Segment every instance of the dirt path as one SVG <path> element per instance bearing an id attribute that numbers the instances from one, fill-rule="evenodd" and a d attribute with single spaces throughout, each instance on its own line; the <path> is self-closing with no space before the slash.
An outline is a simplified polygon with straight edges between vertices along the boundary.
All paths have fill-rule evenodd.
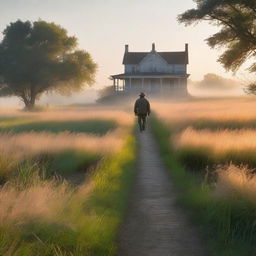
<path id="1" fill-rule="evenodd" d="M 126 220 L 121 229 L 118 256 L 207 256 L 199 237 L 198 232 L 194 226 L 189 222 L 183 209 L 176 205 L 176 201 L 177 195 L 170 181 L 159 154 L 156 142 L 153 137 L 150 131 L 137 135 L 139 145 L 138 166 L 138 171 Z"/>

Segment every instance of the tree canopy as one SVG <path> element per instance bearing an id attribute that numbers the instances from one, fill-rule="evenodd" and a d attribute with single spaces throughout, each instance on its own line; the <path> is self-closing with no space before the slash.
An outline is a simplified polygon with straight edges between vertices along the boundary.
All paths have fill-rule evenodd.
<path id="1" fill-rule="evenodd" d="M 256 54 L 256 0 L 195 0 L 197 6 L 193 9 L 188 10 L 180 15 L 178 17 L 179 22 L 185 23 L 187 26 L 205 20 L 221 27 L 220 31 L 206 39 L 210 47 L 225 47 L 226 49 L 219 58 L 219 62 L 222 63 L 227 70 L 236 71 L 247 60 L 251 58 L 253 62 L 249 69 L 252 72 L 256 72 L 256 64 L 255 60 Z"/>
<path id="2" fill-rule="evenodd" d="M 19 20 L 9 24 L 3 32 L 4 37 L 0 45 L 0 96 L 10 96 L 14 95 L 20 97 L 27 108 L 32 108 L 39 97 L 46 91 L 55 91 L 66 94 L 82 89 L 85 84 L 90 85 L 94 84 L 94 77 L 96 70 L 96 65 L 88 52 L 77 49 L 77 38 L 68 35 L 66 30 L 60 26 L 53 23 L 49 23 L 41 20 L 32 23 L 29 21 L 23 22 Z"/>

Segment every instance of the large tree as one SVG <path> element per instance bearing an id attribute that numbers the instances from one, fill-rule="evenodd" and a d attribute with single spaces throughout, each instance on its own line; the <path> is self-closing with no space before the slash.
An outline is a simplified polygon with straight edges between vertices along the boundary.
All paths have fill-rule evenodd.
<path id="1" fill-rule="evenodd" d="M 222 47 L 226 48 L 222 55 L 219 58 L 219 62 L 222 63 L 227 70 L 236 71 L 246 60 L 251 59 L 252 63 L 249 69 L 252 72 L 256 72 L 256 64 L 255 60 L 256 54 L 256 0 L 195 0 L 196 4 L 196 8 L 188 10 L 177 17 L 179 21 L 188 25 L 194 24 L 203 20 L 209 21 L 215 25 L 219 26 L 221 30 L 207 39 L 209 46 L 214 47 Z"/>
<path id="2" fill-rule="evenodd" d="M 93 84 L 96 70 L 96 65 L 87 51 L 77 50 L 77 38 L 68 36 L 66 30 L 58 25 L 40 20 L 32 23 L 28 21 L 24 22 L 19 20 L 7 26 L 3 33 L 3 39 L 0 43 L 0 96 L 10 96 L 15 95 L 22 99 L 27 109 L 33 108 L 36 100 L 46 91 L 56 91 L 60 93 L 69 93 L 82 89 L 85 84 L 89 85 Z"/>

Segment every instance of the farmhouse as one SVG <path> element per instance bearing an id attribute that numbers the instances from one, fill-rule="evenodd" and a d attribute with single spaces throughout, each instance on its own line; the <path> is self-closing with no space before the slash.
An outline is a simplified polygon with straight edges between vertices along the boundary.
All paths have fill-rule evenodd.
<path id="1" fill-rule="evenodd" d="M 157 93 L 178 92 L 183 95 L 187 95 L 187 78 L 190 76 L 187 74 L 188 54 L 188 44 L 185 44 L 185 50 L 180 52 L 160 52 L 156 51 L 155 45 L 153 42 L 151 52 L 129 52 L 129 45 L 125 45 L 125 51 L 123 59 L 124 73 L 110 76 L 113 82 L 114 91 L 122 93 L 143 91 L 150 93 Z"/>

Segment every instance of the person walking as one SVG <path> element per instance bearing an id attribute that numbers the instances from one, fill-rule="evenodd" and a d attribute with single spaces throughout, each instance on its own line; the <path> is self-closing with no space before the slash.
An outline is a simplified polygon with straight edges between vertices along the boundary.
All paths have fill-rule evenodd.
<path id="1" fill-rule="evenodd" d="M 140 98 L 136 100 L 134 107 L 134 112 L 137 117 L 138 115 L 138 121 L 139 127 L 141 132 L 145 130 L 146 126 L 146 119 L 150 114 L 150 105 L 149 101 L 145 98 L 145 95 L 142 91 L 139 96 L 140 96 Z"/>

